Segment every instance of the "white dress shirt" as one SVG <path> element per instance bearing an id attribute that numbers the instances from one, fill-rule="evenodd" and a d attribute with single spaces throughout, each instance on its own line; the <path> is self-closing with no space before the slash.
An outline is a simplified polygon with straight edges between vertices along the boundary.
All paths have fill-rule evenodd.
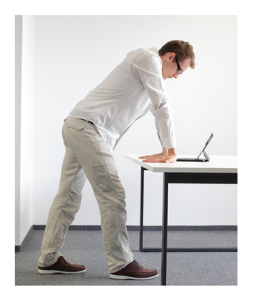
<path id="1" fill-rule="evenodd" d="M 94 90 L 90 91 L 83 100 L 79 101 L 69 115 L 70 117 L 81 118 L 93 122 L 102 137 L 113 151 L 121 138 L 135 121 L 143 116 L 150 110 L 154 116 L 158 136 L 162 146 L 168 149 L 176 147 L 175 136 L 172 116 L 169 104 L 168 96 L 166 92 L 162 75 L 162 61 L 156 48 L 147 49 L 141 48 L 130 52 L 126 56 L 126 57 Z"/>

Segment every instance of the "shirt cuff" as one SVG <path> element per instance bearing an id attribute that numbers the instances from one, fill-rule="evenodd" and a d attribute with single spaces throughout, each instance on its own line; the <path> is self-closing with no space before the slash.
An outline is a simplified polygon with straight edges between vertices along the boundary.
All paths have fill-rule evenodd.
<path id="1" fill-rule="evenodd" d="M 169 137 L 161 139 L 162 147 L 164 147 L 168 149 L 175 148 L 176 148 L 176 142 L 174 137 L 172 136 L 173 137 Z"/>

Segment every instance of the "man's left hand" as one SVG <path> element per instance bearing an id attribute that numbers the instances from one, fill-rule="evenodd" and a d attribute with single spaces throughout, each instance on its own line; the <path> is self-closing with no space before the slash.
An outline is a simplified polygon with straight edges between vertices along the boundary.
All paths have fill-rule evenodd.
<path id="1" fill-rule="evenodd" d="M 143 162 L 157 162 L 172 163 L 176 162 L 177 157 L 176 154 L 176 149 L 174 148 L 172 148 L 167 151 L 166 147 L 165 149 L 164 147 L 162 153 L 157 154 L 153 155 L 148 155 L 139 157 L 137 158 L 144 159 Z"/>
<path id="2" fill-rule="evenodd" d="M 176 162 L 176 155 L 169 154 L 169 155 L 157 157 L 147 157 L 147 158 L 142 161 L 144 162 L 157 162 L 172 163 Z"/>

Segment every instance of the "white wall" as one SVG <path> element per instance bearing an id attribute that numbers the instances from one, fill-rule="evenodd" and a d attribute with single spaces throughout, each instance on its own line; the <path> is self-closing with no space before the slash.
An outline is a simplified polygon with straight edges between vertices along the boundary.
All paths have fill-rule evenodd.
<path id="1" fill-rule="evenodd" d="M 15 157 L 16 161 L 16 180 L 15 184 L 17 189 L 16 192 L 16 222 L 15 226 L 16 230 L 15 244 L 20 245 L 29 230 L 33 224 L 32 211 L 33 205 L 32 201 L 33 181 L 33 114 L 34 92 L 34 45 L 35 23 L 35 16 L 16 16 L 16 99 L 16 153 Z"/>
<path id="2" fill-rule="evenodd" d="M 15 16 L 15 245 L 20 245 L 21 241 L 20 240 L 20 164 L 21 130 L 21 83 L 22 61 L 22 16 Z"/>
<path id="3" fill-rule="evenodd" d="M 165 84 L 170 98 L 176 133 L 178 154 L 198 154 L 212 131 L 215 135 L 206 152 L 211 155 L 237 155 L 237 16 L 35 16 L 35 80 L 33 160 L 33 224 L 46 224 L 49 208 L 58 189 L 62 162 L 65 150 L 62 142 L 61 131 L 64 120 L 77 102 L 102 81 L 115 66 L 121 62 L 129 51 L 142 47 L 160 47 L 170 40 L 179 39 L 188 41 L 193 45 L 196 56 L 196 69 L 188 71 L 177 79 L 167 80 Z M 237 225 L 237 187 L 232 185 L 171 185 L 169 189 L 169 225 Z M 127 225 L 139 225 L 140 168 L 124 158 L 124 153 L 153 154 L 161 151 L 161 146 L 157 137 L 153 115 L 150 113 L 133 125 L 115 149 L 114 154 L 121 180 L 126 190 L 128 217 Z M 162 203 L 162 175 L 145 172 L 145 225 L 161 225 Z M 88 181 L 83 191 L 83 203 L 72 225 L 100 225 L 100 218 L 98 207 L 90 185 Z"/>

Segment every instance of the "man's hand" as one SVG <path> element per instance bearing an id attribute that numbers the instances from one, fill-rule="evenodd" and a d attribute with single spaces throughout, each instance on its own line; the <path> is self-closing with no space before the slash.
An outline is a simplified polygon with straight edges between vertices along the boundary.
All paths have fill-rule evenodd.
<path id="1" fill-rule="evenodd" d="M 160 153 L 152 155 L 148 155 L 139 157 L 137 158 L 144 159 L 143 162 L 157 162 L 172 163 L 176 162 L 176 152 L 175 148 L 172 148 L 167 151 L 167 149 L 163 147 L 163 151 Z"/>

